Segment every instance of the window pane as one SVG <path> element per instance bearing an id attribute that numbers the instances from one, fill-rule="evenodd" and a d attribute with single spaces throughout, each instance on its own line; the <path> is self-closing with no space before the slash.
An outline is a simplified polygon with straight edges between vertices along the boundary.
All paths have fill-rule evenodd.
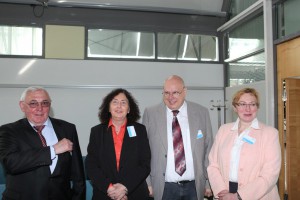
<path id="1" fill-rule="evenodd" d="M 229 85 L 232 86 L 241 85 L 255 82 L 265 80 L 265 55 L 266 54 L 262 53 L 261 54 L 255 55 L 239 61 L 231 63 L 229 63 L 228 71 L 229 81 Z"/>
<path id="2" fill-rule="evenodd" d="M 300 15 L 299 10 L 298 10 L 300 6 L 300 1 L 298 0 L 289 0 L 284 2 L 284 23 L 285 27 L 284 28 L 285 32 L 285 36 L 288 35 L 295 33 L 299 31 L 300 31 L 300 23 L 299 25 Z"/>
<path id="3" fill-rule="evenodd" d="M 226 58 L 234 59 L 262 49 L 264 48 L 264 30 L 263 17 L 261 14 L 260 16 L 255 18 L 241 26 L 238 27 L 228 33 L 229 38 L 228 45 L 228 57 Z"/>
<path id="4" fill-rule="evenodd" d="M 233 0 L 231 1 L 230 10 L 230 18 L 232 18 L 239 14 L 246 9 L 259 0 Z"/>
<path id="5" fill-rule="evenodd" d="M 218 61 L 218 57 L 217 50 L 218 52 L 217 43 L 217 38 L 213 36 L 196 35 L 188 34 L 161 33 L 158 33 L 158 59 L 181 60 L 200 61 Z"/>
<path id="6" fill-rule="evenodd" d="M 42 35 L 43 37 L 43 32 L 42 28 L 32 27 L 27 27 L 5 26 L 0 26 L 0 55 L 15 55 L 38 56 L 42 56 L 42 46 L 43 42 Z"/>
<path id="7" fill-rule="evenodd" d="M 132 58 L 153 59 L 154 57 L 154 33 L 138 32 L 118 30 L 91 29 L 88 29 L 88 57 L 118 58 Z"/>
<path id="8" fill-rule="evenodd" d="M 300 30 L 300 26 L 299 22 L 300 18 L 300 14 L 298 10 L 300 6 L 300 1 L 298 0 L 289 0 L 287 1 L 280 1 L 276 3 L 276 10 L 275 14 L 277 26 L 276 27 L 277 35 L 276 39 L 283 38 L 281 37 L 292 35 L 290 34 L 298 33 Z"/>

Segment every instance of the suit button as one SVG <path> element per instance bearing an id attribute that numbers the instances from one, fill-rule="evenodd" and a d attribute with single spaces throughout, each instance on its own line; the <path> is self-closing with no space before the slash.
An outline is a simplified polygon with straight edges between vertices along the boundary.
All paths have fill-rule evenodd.
<path id="1" fill-rule="evenodd" d="M 165 173 L 163 173 L 163 176 L 165 176 Z"/>
<path id="2" fill-rule="evenodd" d="M 167 154 L 165 154 L 165 158 L 167 158 Z"/>

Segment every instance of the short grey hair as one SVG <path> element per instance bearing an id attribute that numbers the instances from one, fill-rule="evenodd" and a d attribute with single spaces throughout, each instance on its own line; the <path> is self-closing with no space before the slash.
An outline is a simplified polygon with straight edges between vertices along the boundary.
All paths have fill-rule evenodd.
<path id="1" fill-rule="evenodd" d="M 37 91 L 44 91 L 48 96 L 51 102 L 51 100 L 50 96 L 46 89 L 40 86 L 31 86 L 27 88 L 23 91 L 23 92 L 20 98 L 20 101 L 24 101 L 26 97 L 28 94 L 29 93 Z"/>

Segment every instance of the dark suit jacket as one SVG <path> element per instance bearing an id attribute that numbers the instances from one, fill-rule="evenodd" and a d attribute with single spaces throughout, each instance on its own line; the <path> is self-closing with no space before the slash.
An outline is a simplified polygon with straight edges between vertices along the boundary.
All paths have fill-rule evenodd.
<path id="1" fill-rule="evenodd" d="M 145 180 L 150 172 L 150 149 L 145 126 L 138 123 L 133 123 L 126 126 L 134 126 L 136 133 L 136 137 L 129 137 L 127 129 L 126 129 L 123 141 L 119 166 L 119 171 L 117 170 L 115 150 L 114 149 L 114 145 L 111 126 L 109 129 L 107 124 L 101 124 L 92 128 L 88 148 L 88 154 L 86 158 L 86 168 L 88 176 L 91 180 L 93 187 L 93 199 L 102 200 L 109 199 L 107 195 L 107 191 L 109 184 L 122 183 L 128 190 L 128 200 L 143 200 L 148 198 L 149 194 L 147 185 Z"/>
<path id="2" fill-rule="evenodd" d="M 66 138 L 73 142 L 73 148 L 72 155 L 68 152 L 58 155 L 58 162 L 52 175 L 50 172 L 49 166 L 52 162 L 51 158 L 50 147 L 43 147 L 38 135 L 31 126 L 27 119 L 22 119 L 12 123 L 4 125 L 0 127 L 0 158 L 5 168 L 7 174 L 6 181 L 6 189 L 3 194 L 3 199 L 34 200 L 46 200 L 51 198 L 57 200 L 80 200 L 85 199 L 85 180 L 83 166 L 82 157 L 75 125 L 62 120 L 50 118 L 58 140 Z"/>

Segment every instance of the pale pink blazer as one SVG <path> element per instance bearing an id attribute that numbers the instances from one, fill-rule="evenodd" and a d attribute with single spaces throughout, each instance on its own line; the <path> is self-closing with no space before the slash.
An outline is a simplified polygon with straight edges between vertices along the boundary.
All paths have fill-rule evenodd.
<path id="1" fill-rule="evenodd" d="M 251 128 L 249 136 L 256 139 L 256 143 L 252 144 L 245 143 L 242 147 L 240 157 L 238 177 L 238 192 L 243 200 L 280 200 L 276 183 L 278 179 L 281 165 L 281 151 L 279 141 L 278 132 L 275 128 L 259 123 L 259 129 L 255 129 Z M 231 151 L 235 137 L 237 136 L 237 131 L 231 130 L 235 123 L 230 123 L 221 126 L 217 134 L 210 152 L 209 157 L 208 175 L 212 190 L 216 199 L 218 193 L 223 190 L 229 190 L 229 181 L 230 159 Z"/>

